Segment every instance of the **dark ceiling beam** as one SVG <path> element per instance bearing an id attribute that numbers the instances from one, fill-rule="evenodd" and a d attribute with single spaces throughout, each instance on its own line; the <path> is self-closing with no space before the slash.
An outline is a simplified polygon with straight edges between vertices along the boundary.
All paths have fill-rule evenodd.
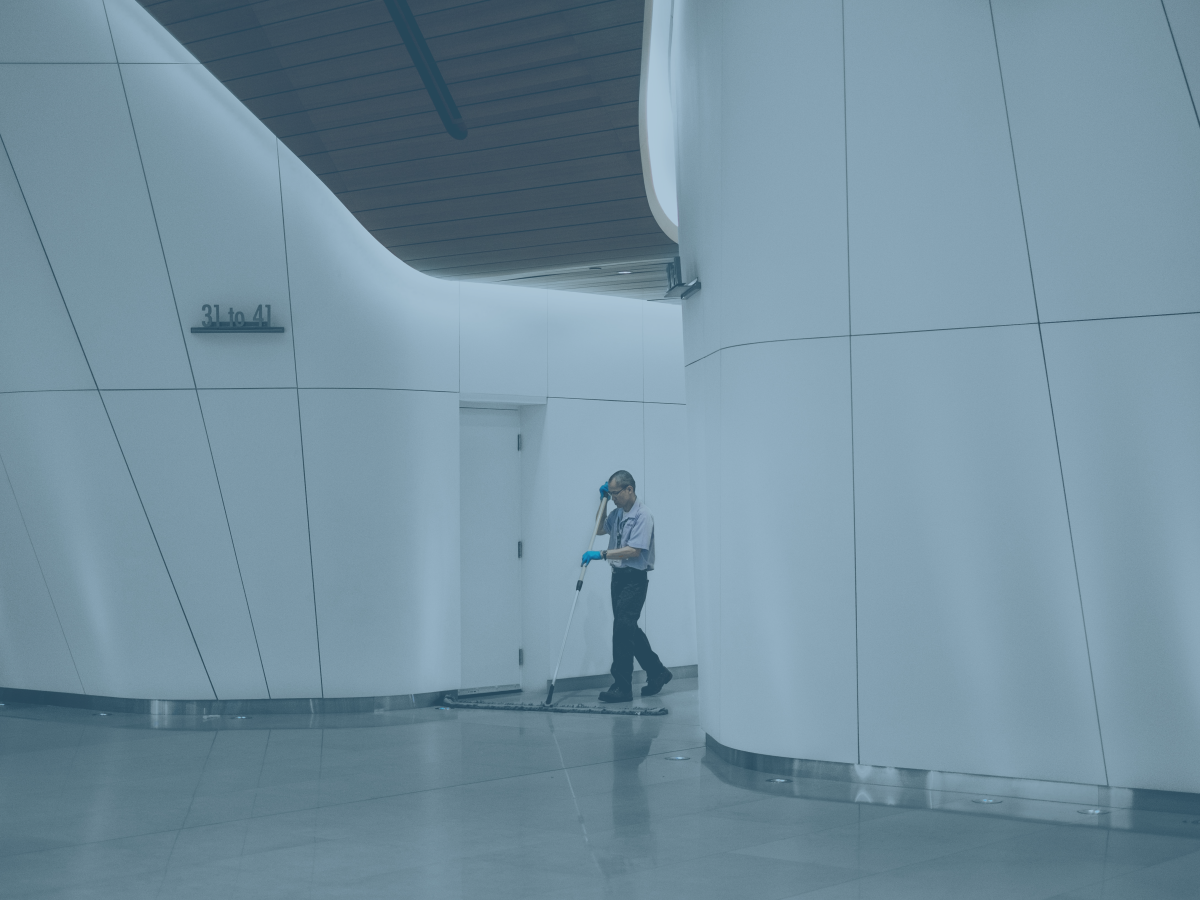
<path id="1" fill-rule="evenodd" d="M 397 28 L 430 98 L 448 134 L 456 140 L 465 140 L 468 132 L 457 106 L 406 0 L 383 0 Z"/>

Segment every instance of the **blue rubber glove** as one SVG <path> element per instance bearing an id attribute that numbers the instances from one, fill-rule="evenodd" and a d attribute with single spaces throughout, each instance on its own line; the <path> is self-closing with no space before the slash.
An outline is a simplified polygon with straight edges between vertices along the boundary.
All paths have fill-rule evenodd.
<path id="1" fill-rule="evenodd" d="M 582 559 L 582 565 L 586 566 L 588 564 L 592 561 L 603 559 L 601 553 L 602 552 L 591 550 L 584 553 Z"/>
<path id="2" fill-rule="evenodd" d="M 607 481 L 601 485 L 599 490 L 601 497 L 605 499 L 610 499 L 611 497 Z"/>

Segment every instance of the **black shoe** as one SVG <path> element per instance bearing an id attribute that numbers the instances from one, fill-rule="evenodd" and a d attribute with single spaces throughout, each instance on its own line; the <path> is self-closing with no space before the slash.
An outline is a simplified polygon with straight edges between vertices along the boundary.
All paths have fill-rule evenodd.
<path id="1" fill-rule="evenodd" d="M 600 701 L 608 703 L 628 702 L 633 700 L 631 687 L 620 687 L 614 684 L 607 690 L 600 693 L 598 697 Z"/>
<path id="2" fill-rule="evenodd" d="M 673 675 L 669 669 L 664 668 L 661 673 L 652 676 L 648 676 L 647 683 L 641 690 L 641 696 L 647 696 L 655 695 L 660 692 L 663 686 L 673 679 Z"/>

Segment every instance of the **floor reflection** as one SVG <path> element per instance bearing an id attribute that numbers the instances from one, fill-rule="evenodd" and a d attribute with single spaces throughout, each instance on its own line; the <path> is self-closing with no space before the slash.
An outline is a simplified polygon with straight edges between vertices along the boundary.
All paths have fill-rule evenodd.
<path id="1" fill-rule="evenodd" d="M 657 857 L 655 832 L 651 825 L 651 814 L 644 777 L 644 765 L 661 730 L 661 720 L 656 718 L 620 717 L 612 724 L 611 735 L 612 756 L 611 819 L 613 828 L 620 836 L 619 846 L 622 852 L 608 854 L 600 863 L 607 878 L 628 873 L 648 860 L 652 862 Z"/>
<path id="2" fill-rule="evenodd" d="M 331 717 L 289 716 L 167 722 L 137 716 L 9 705 L 0 710 L 0 891 L 6 900 L 89 897 L 119 900 L 417 898 L 421 900 L 785 900 L 915 900 L 1025 897 L 1116 900 L 1192 898 L 1200 878 L 1200 826 L 1178 817 L 1171 833 L 1140 819 L 1120 828 L 1081 822 L 1073 807 L 1058 823 L 1045 811 L 1010 802 L 987 808 L 943 793 L 800 779 L 772 785 L 765 774 L 728 765 L 707 752 L 697 713 L 696 682 L 676 679 L 661 696 L 672 712 L 661 718 L 433 709 Z M 593 701 L 590 691 L 563 701 Z"/>

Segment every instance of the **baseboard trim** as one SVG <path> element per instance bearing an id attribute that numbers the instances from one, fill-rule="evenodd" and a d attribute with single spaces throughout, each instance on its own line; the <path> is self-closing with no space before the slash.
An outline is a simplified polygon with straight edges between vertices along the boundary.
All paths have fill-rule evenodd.
<path id="1" fill-rule="evenodd" d="M 983 796 L 1023 801 L 1042 801 L 1115 811 L 1132 811 L 1192 815 L 1200 814 L 1200 793 L 1127 788 L 904 768 L 874 766 L 773 756 L 727 747 L 706 733 L 706 747 L 719 758 L 742 769 L 789 778 L 833 782 L 880 789 L 876 791 L 855 791 L 855 799 L 860 802 L 929 807 L 928 794 L 967 795 L 966 799 Z M 962 796 L 946 797 L 950 803 L 963 803 Z"/>
<path id="2" fill-rule="evenodd" d="M 399 711 L 438 705 L 446 695 L 457 696 L 457 690 L 451 689 L 425 693 L 342 698 L 227 699 L 180 700 L 129 698 L 0 687 L 0 703 L 15 703 L 147 715 L 176 715 L 189 716 L 290 714 L 295 715 L 310 715 Z M 608 687 L 612 676 L 604 674 L 558 679 L 557 692 Z M 697 678 L 697 665 L 670 667 L 675 678 Z M 633 678 L 634 684 L 645 683 L 645 672 L 636 671 Z"/>
<path id="3" fill-rule="evenodd" d="M 75 708 L 100 711 L 152 715 L 189 715 L 193 716 L 272 714 L 310 715 L 405 710 L 437 705 L 452 689 L 426 693 L 344 698 L 300 698 L 217 700 L 174 700 L 126 698 L 0 687 L 0 702 Z"/>

